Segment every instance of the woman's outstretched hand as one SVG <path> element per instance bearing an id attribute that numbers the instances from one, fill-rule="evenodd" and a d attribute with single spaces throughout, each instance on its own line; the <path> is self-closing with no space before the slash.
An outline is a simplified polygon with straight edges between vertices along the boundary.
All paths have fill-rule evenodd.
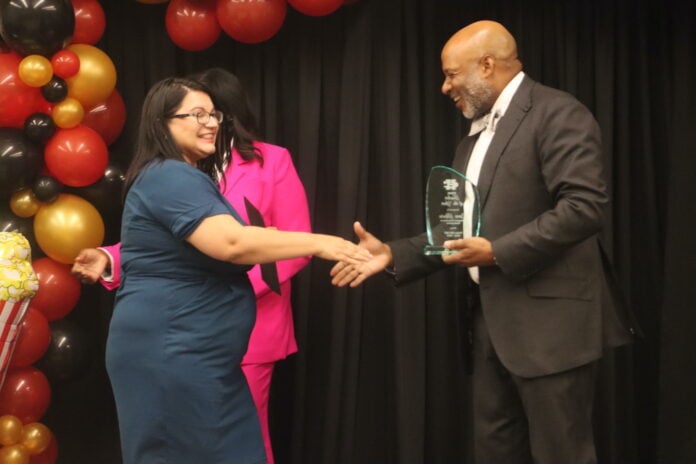
<path id="1" fill-rule="evenodd" d="M 371 253 L 366 249 L 343 238 L 331 235 L 315 234 L 319 242 L 320 250 L 314 255 L 320 258 L 332 261 L 337 261 L 352 265 L 357 265 L 357 264 L 369 261 L 372 257 Z"/>
<path id="2" fill-rule="evenodd" d="M 95 284 L 106 269 L 110 264 L 109 258 L 107 257 L 106 253 L 96 248 L 87 248 L 80 251 L 78 255 L 75 259 L 71 271 L 71 273 L 83 283 Z"/>

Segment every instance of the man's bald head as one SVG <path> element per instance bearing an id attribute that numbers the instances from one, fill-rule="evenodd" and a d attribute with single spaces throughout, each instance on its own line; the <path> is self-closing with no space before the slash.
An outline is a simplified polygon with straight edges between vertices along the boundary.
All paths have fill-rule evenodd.
<path id="1" fill-rule="evenodd" d="M 467 118 L 476 118 L 487 112 L 505 87 L 523 67 L 518 58 L 516 41 L 503 25 L 494 21 L 483 20 L 473 23 L 456 32 L 446 43 L 441 53 L 442 67 L 445 78 L 441 91 L 452 98 L 457 106 Z"/>
<path id="2" fill-rule="evenodd" d="M 495 21 L 483 20 L 471 24 L 461 29 L 451 37 L 445 45 L 444 49 L 453 49 L 458 52 L 473 56 L 482 57 L 489 54 L 502 64 L 513 64 L 517 59 L 517 46 L 514 38 L 505 27 Z"/>

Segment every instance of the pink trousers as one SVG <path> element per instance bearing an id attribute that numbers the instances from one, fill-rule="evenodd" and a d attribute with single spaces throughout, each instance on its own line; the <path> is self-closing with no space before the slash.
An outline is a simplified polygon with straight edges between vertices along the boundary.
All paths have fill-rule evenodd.
<path id="1" fill-rule="evenodd" d="M 246 377 L 259 417 L 267 458 L 267 464 L 274 464 L 273 454 L 269 430 L 268 411 L 270 387 L 274 367 L 274 363 L 265 363 L 261 364 L 242 364 L 242 369 Z"/>

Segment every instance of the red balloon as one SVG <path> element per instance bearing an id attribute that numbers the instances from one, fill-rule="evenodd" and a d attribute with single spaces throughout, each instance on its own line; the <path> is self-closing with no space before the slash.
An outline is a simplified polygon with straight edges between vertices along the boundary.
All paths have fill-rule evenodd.
<path id="1" fill-rule="evenodd" d="M 86 44 L 93 45 L 97 43 L 102 36 L 104 32 L 106 24 L 105 13 L 100 3 L 96 0 L 72 0 L 72 3 L 75 15 L 75 23 L 74 32 L 71 41 L 72 44 Z"/>
<path id="2" fill-rule="evenodd" d="M 101 135 L 107 145 L 112 144 L 122 132 L 126 118 L 126 109 L 125 104 L 119 92 L 115 88 L 111 95 L 104 101 L 88 110 L 85 114 L 82 121 L 82 125 L 89 127 Z"/>
<path id="3" fill-rule="evenodd" d="M 171 0 L 167 8 L 165 18 L 166 29 L 172 41 L 180 48 L 190 51 L 198 51 L 206 49 L 215 43 L 221 33 L 221 29 L 216 16 L 216 0 Z"/>
<path id="4" fill-rule="evenodd" d="M 41 97 L 38 102 L 36 106 L 36 112 L 41 113 L 43 113 L 50 116 L 52 112 L 54 105 L 53 103 L 47 101 L 42 97 Z M 25 122 L 26 124 L 26 119 Z"/>
<path id="5" fill-rule="evenodd" d="M 50 174 L 65 185 L 73 187 L 83 187 L 94 183 L 101 179 L 108 164 L 108 149 L 104 140 L 98 132 L 81 124 L 73 128 L 65 129 L 58 129 L 45 146 L 45 162 Z"/>
<path id="6" fill-rule="evenodd" d="M 306 15 L 315 16 L 323 16 L 334 12 L 343 4 L 343 0 L 288 0 L 289 4 L 298 11 Z"/>
<path id="7" fill-rule="evenodd" d="M 74 52 L 68 49 L 64 49 L 57 52 L 52 56 L 51 61 L 53 72 L 56 76 L 65 79 L 74 76 L 79 71 L 80 63 L 78 55 Z"/>
<path id="8" fill-rule="evenodd" d="M 258 43 L 269 39 L 279 31 L 285 19 L 287 7 L 286 0 L 219 0 L 217 4 L 217 17 L 221 27 L 229 36 L 238 41 L 246 43 Z"/>
<path id="9" fill-rule="evenodd" d="M 0 127 L 4 127 L 23 128 L 26 118 L 37 111 L 43 100 L 40 87 L 31 87 L 24 83 L 18 74 L 19 65 L 23 57 L 15 52 L 0 53 Z"/>
<path id="10" fill-rule="evenodd" d="M 15 346 L 10 362 L 10 367 L 24 367 L 32 365 L 40 359 L 47 350 L 51 340 L 51 330 L 48 322 L 45 316 L 39 310 L 34 309 L 30 306 L 20 326 Z"/>
<path id="11" fill-rule="evenodd" d="M 58 447 L 55 435 L 53 435 L 52 439 L 48 446 L 44 451 L 37 455 L 30 456 L 29 464 L 55 464 L 58 456 Z"/>
<path id="12" fill-rule="evenodd" d="M 39 369 L 30 366 L 21 368 L 9 369 L 0 393 L 0 416 L 9 414 L 17 417 L 24 423 L 37 422 L 45 413 L 50 403 L 51 397 L 51 390 L 50 385 L 46 377 Z"/>
<path id="13" fill-rule="evenodd" d="M 49 322 L 63 318 L 73 310 L 79 299 L 81 291 L 81 286 L 79 280 L 71 274 L 69 265 L 62 264 L 48 257 L 33 260 L 32 265 L 39 282 L 39 289 L 31 302 L 30 307 L 41 312 Z"/>

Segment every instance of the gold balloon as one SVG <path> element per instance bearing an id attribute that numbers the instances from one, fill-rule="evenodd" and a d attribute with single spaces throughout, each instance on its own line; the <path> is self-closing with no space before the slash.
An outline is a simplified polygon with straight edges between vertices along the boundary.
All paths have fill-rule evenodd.
<path id="1" fill-rule="evenodd" d="M 82 104 L 75 98 L 68 97 L 56 104 L 53 108 L 51 115 L 54 123 L 57 126 L 64 129 L 69 129 L 75 127 L 81 123 L 85 113 Z"/>
<path id="2" fill-rule="evenodd" d="M 68 96 L 77 99 L 84 108 L 90 108 L 106 100 L 114 90 L 116 82 L 116 70 L 114 64 L 106 53 L 94 46 L 86 44 L 72 44 L 66 48 L 78 55 L 80 66 L 79 71 L 73 76 L 66 79 L 68 86 Z"/>
<path id="3" fill-rule="evenodd" d="M 98 210 L 89 202 L 78 196 L 70 194 L 60 194 L 54 202 L 41 206 L 34 219 L 34 235 L 39 246 L 46 255 L 60 263 L 71 264 L 82 248 L 92 248 L 100 246 L 104 238 L 104 222 Z"/>
<path id="4" fill-rule="evenodd" d="M 30 455 L 34 455 L 42 453 L 49 445 L 53 437 L 51 431 L 44 424 L 37 422 L 25 424 L 22 430 L 22 436 L 21 443 Z"/>
<path id="5" fill-rule="evenodd" d="M 6 446 L 0 449 L 0 463 L 5 464 L 29 464 L 30 460 L 30 454 L 25 450 L 21 444 L 14 444 L 16 445 Z"/>
<path id="6" fill-rule="evenodd" d="M 39 55 L 28 55 L 21 60 L 18 69 L 18 75 L 23 82 L 29 86 L 34 87 L 40 87 L 46 84 L 51 80 L 53 73 L 51 62 L 46 57 Z"/>
<path id="7" fill-rule="evenodd" d="M 13 213 L 17 216 L 27 218 L 35 215 L 41 205 L 41 203 L 35 196 L 31 188 L 26 188 L 16 192 L 11 196 L 9 205 Z"/>
<path id="8" fill-rule="evenodd" d="M 12 415 L 3 415 L 0 419 L 0 444 L 4 446 L 13 445 L 21 441 L 23 425 L 20 419 Z"/>

